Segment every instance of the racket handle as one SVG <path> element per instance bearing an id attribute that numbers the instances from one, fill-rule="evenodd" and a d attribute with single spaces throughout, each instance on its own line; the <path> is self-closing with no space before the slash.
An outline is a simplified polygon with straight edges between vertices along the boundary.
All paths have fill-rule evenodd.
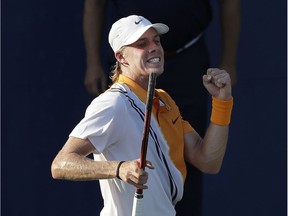
<path id="1" fill-rule="evenodd" d="M 143 214 L 143 205 L 142 207 L 143 201 L 143 194 L 139 194 L 135 193 L 134 199 L 133 201 L 132 216 L 142 216 Z"/>

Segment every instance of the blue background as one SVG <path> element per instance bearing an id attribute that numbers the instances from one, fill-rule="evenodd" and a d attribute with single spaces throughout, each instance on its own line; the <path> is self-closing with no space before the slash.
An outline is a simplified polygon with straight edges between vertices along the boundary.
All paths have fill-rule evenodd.
<path id="1" fill-rule="evenodd" d="M 2 216 L 35 216 L 96 215 L 102 205 L 102 201 L 97 182 L 78 182 L 56 181 L 51 178 L 50 169 L 51 162 L 66 140 L 69 133 L 77 122 L 83 117 L 85 109 L 92 99 L 85 91 L 83 83 L 85 68 L 85 54 L 82 31 L 82 21 L 83 1 L 3 0 L 1 10 L 1 40 L 1 175 L 1 206 Z M 242 0 L 242 28 L 239 48 L 238 69 L 238 84 L 234 91 L 235 108 L 233 112 L 229 143 L 222 170 L 218 175 L 204 175 L 203 208 L 203 216 L 219 215 L 224 216 L 275 216 L 285 216 L 287 209 L 287 83 L 287 2 L 283 0 L 274 1 L 260 0 Z M 208 30 L 208 43 L 212 58 L 212 65 L 217 66 L 219 52 L 218 41 L 220 37 L 217 19 L 217 11 L 215 17 Z M 217 4 L 213 1 L 213 7 L 217 9 Z"/>

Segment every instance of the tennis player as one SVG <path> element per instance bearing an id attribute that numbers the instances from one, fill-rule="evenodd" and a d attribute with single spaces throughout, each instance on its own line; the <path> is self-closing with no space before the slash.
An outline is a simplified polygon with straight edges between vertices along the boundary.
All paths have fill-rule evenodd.
<path id="1" fill-rule="evenodd" d="M 200 137 L 190 124 L 182 118 L 178 108 L 174 101 L 164 90 L 156 88 L 150 125 L 148 144 L 146 170 L 138 168 L 145 112 L 145 106 L 149 74 L 153 72 L 160 76 L 164 71 L 164 53 L 161 44 L 161 36 L 169 31 L 168 25 L 160 23 L 153 24 L 142 16 L 133 15 L 122 18 L 114 23 L 109 33 L 109 42 L 115 54 L 116 63 L 111 76 L 113 83 L 108 90 L 93 100 L 87 109 L 84 117 L 74 128 L 65 144 L 53 160 L 51 170 L 53 178 L 77 181 L 99 180 L 104 203 L 100 216 L 131 216 L 135 188 L 145 189 L 143 201 L 143 216 L 176 216 L 175 206 L 182 197 L 186 172 L 185 161 L 189 162 L 203 172 L 213 174 L 219 173 L 225 153 L 228 139 L 228 133 L 233 103 L 233 99 L 231 91 L 231 81 L 229 75 L 226 71 L 215 68 L 208 69 L 204 76 L 202 81 L 212 99 L 212 111 L 209 125 L 204 138 Z M 86 157 L 93 152 L 94 160 Z M 177 70 L 174 76 L 178 76 Z M 198 98 L 191 98 L 192 101 Z"/>

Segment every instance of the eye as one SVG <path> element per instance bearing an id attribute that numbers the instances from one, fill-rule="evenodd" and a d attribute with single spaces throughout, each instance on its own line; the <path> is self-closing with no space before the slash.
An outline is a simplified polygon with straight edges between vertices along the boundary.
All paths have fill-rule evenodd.
<path id="1" fill-rule="evenodd" d="M 158 36 L 154 38 L 155 45 L 156 44 L 158 45 L 161 44 L 160 38 L 159 34 Z"/>
<path id="2" fill-rule="evenodd" d="M 145 42 L 147 41 L 142 41 L 142 40 L 138 42 L 137 45 L 139 47 L 145 47 L 147 43 Z"/>
<path id="3" fill-rule="evenodd" d="M 159 40 L 157 39 L 153 41 L 156 43 L 154 44 L 159 44 L 157 45 L 161 44 L 160 39 Z"/>

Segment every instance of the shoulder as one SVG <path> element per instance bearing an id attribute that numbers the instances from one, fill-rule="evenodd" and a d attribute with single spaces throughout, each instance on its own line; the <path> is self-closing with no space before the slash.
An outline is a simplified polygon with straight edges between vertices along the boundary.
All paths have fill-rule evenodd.
<path id="1" fill-rule="evenodd" d="M 175 106 L 173 105 L 176 105 L 175 101 L 173 99 L 165 90 L 161 89 L 156 89 L 157 94 L 161 100 L 167 104 Z"/>
<path id="2" fill-rule="evenodd" d="M 121 112 L 125 110 L 126 108 L 126 97 L 127 92 L 125 88 L 120 88 L 115 86 L 110 88 L 100 95 L 93 100 L 88 107 L 86 111 L 86 113 L 105 112 L 109 111 L 114 112 Z"/>

